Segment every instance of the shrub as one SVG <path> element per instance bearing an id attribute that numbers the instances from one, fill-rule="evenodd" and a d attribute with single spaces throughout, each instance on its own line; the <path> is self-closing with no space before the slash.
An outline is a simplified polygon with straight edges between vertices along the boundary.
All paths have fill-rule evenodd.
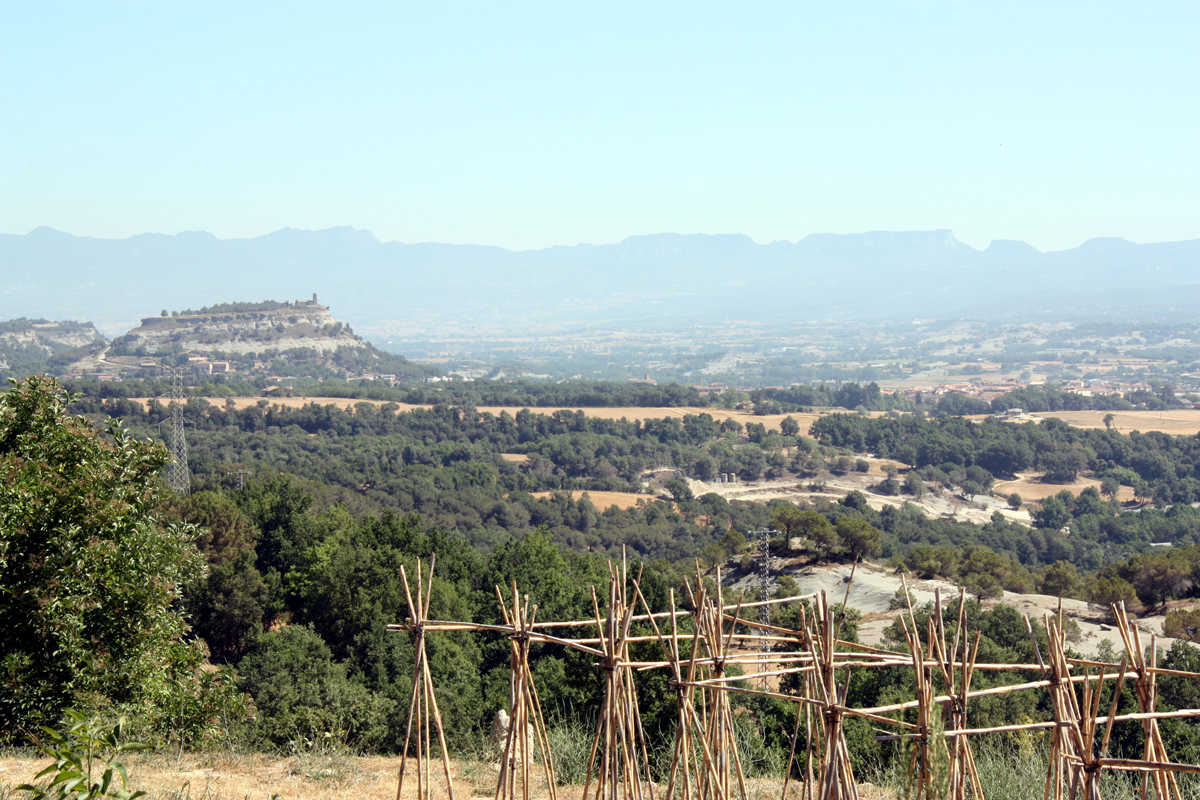
<path id="1" fill-rule="evenodd" d="M 17 789 L 26 792 L 28 800 L 101 800 L 106 797 L 115 800 L 131 800 L 146 794 L 142 791 L 129 791 L 127 772 L 123 763 L 116 759 L 124 753 L 145 748 L 141 745 L 121 741 L 122 719 L 111 728 L 103 724 L 100 717 L 69 709 L 65 714 L 66 725 L 62 729 L 42 728 L 47 740 L 38 749 L 42 755 L 53 759 L 53 763 L 38 773 L 35 780 L 47 779 L 43 784 L 21 784 Z"/>
<path id="2" fill-rule="evenodd" d="M 581 719 L 564 718 L 557 722 L 549 725 L 546 732 L 550 750 L 554 760 L 555 776 L 560 785 L 582 784 L 586 777 L 594 731 Z"/>
<path id="3" fill-rule="evenodd" d="M 378 749 L 388 734 L 387 720 L 394 704 L 347 677 L 345 666 L 335 662 L 327 645 L 312 629 L 296 624 L 262 635 L 239 665 L 240 688 L 253 698 L 258 711 L 257 733 L 263 743 L 279 747 L 309 746 L 315 742 L 341 743 L 356 749 Z"/>
<path id="4" fill-rule="evenodd" d="M 133 440 L 116 421 L 109 421 L 106 437 L 98 434 L 84 417 L 67 415 L 68 395 L 51 378 L 31 377 L 0 398 L 0 632 L 0 740 L 25 741 L 37 727 L 55 723 L 68 707 L 115 705 L 154 716 L 176 691 L 187 690 L 179 675 L 199 671 L 200 655 L 182 639 L 187 627 L 180 608 L 180 588 L 196 579 L 203 568 L 193 542 L 195 530 L 177 523 L 164 523 L 157 514 L 161 483 L 156 477 L 167 456 L 161 446 Z"/>
<path id="5" fill-rule="evenodd" d="M 1180 638 L 1195 642 L 1200 642 L 1200 609 L 1186 610 L 1182 609 L 1168 611 L 1165 617 L 1163 625 L 1164 635 L 1175 638 Z"/>

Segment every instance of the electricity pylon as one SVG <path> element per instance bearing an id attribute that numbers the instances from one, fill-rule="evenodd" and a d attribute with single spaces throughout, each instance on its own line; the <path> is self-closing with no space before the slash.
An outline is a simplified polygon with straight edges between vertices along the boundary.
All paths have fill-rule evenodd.
<path id="1" fill-rule="evenodd" d="M 169 447 L 171 456 L 168 473 L 168 484 L 176 493 L 187 495 L 190 490 L 190 473 L 188 465 L 188 449 L 184 429 L 183 413 L 184 395 L 182 369 L 177 367 L 172 370 Z"/>

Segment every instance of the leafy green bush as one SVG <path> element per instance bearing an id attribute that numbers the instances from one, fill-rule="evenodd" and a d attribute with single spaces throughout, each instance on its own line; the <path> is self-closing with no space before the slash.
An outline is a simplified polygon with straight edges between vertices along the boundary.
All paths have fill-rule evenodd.
<path id="1" fill-rule="evenodd" d="M 334 661 L 327 645 L 311 628 L 291 624 L 281 630 L 264 634 L 239 665 L 240 687 L 253 697 L 258 712 L 257 735 L 262 743 L 279 748 L 311 747 L 315 744 L 342 744 L 357 750 L 381 748 L 389 731 L 387 721 L 394 702 L 374 693 L 347 677 L 345 666 Z"/>
<path id="2" fill-rule="evenodd" d="M 42 728 L 47 740 L 39 748 L 39 753 L 54 760 L 36 776 L 35 780 L 46 779 L 44 783 L 19 785 L 17 789 L 26 793 L 27 800 L 99 800 L 106 798 L 129 800 L 145 795 L 143 791 L 130 791 L 126 768 L 118 757 L 127 752 L 145 749 L 143 745 L 123 742 L 121 737 L 122 719 L 113 727 L 106 727 L 100 717 L 69 709 L 65 714 L 66 725 L 63 729 Z"/>
<path id="3" fill-rule="evenodd" d="M 186 623 L 179 607 L 181 587 L 197 578 L 202 569 L 190 527 L 163 523 L 155 512 L 160 499 L 158 472 L 167 457 L 162 447 L 133 439 L 114 421 L 102 437 L 85 418 L 66 413 L 70 398 L 51 378 L 31 377 L 0 397 L 0 632 L 0 741 L 28 741 L 39 726 L 54 724 L 68 707 L 118 707 L 151 717 L 181 684 L 174 678 L 181 670 L 197 672 L 200 656 L 184 639 Z"/>

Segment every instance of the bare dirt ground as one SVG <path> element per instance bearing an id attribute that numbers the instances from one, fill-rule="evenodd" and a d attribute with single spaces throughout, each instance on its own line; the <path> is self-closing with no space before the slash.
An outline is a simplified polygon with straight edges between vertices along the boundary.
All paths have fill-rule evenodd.
<path id="1" fill-rule="evenodd" d="M 261 754 L 184 754 L 179 757 L 155 754 L 126 758 L 132 787 L 148 790 L 149 800 L 272 800 L 341 800 L 348 797 L 369 800 L 392 800 L 396 798 L 399 757 L 311 756 L 284 757 Z M 451 765 L 456 796 L 464 799 L 493 797 L 497 773 L 496 764 L 454 760 Z M 0 797 L 8 796 L 15 786 L 30 781 L 48 760 L 0 753 Z M 747 796 L 752 800 L 769 800 L 779 797 L 780 781 L 768 778 L 747 779 Z M 888 800 L 895 795 L 868 784 L 859 786 L 862 800 Z M 582 800 L 582 785 L 558 786 L 556 796 L 565 800 Z M 444 795 L 444 780 L 440 775 L 441 762 L 435 762 L 434 796 Z M 417 797 L 415 780 L 406 777 L 402 800 Z M 536 800 L 549 797 L 541 782 L 529 795 Z M 794 781 L 788 792 L 789 798 L 799 798 L 799 788 Z"/>
<path id="2" fill-rule="evenodd" d="M 588 416 L 603 419 L 639 421 L 647 419 L 683 418 L 688 415 L 708 414 L 718 421 L 732 419 L 742 424 L 755 423 L 763 424 L 768 430 L 778 431 L 782 420 L 789 415 L 799 424 L 799 433 L 806 436 L 812 422 L 827 413 L 848 413 L 843 409 L 835 409 L 818 413 L 803 413 L 756 415 L 749 412 L 700 407 L 548 407 L 505 406 L 476 406 L 476 411 L 497 415 L 503 412 L 513 415 L 525 408 L 536 414 L 550 415 L 559 411 L 581 411 Z M 203 398 L 212 404 L 221 407 L 228 406 L 236 410 L 254 406 L 265 400 L 269 406 L 279 406 L 287 408 L 301 408 L 310 404 L 348 409 L 361 403 L 382 406 L 384 401 L 329 397 L 278 397 L 241 396 L 232 398 L 212 397 Z M 395 403 L 399 413 L 420 409 L 428 409 L 432 405 Z M 154 398 L 129 398 L 134 402 L 149 403 Z"/>
<path id="3" fill-rule="evenodd" d="M 1093 487 L 1099 490 L 1100 480 L 1082 477 L 1069 484 L 1043 483 L 1041 473 L 1018 473 L 1016 480 L 998 482 L 993 485 L 992 492 L 999 496 L 1004 496 L 1016 492 L 1025 501 L 1041 501 L 1064 490 L 1070 491 L 1073 495 L 1077 495 L 1087 488 Z M 1122 485 L 1117 492 L 1117 499 L 1123 502 L 1128 502 L 1134 499 L 1132 487 Z"/>
<path id="4" fill-rule="evenodd" d="M 765 502 L 777 499 L 800 503 L 822 500 L 837 501 L 853 490 L 863 492 L 872 508 L 879 510 L 886 506 L 900 507 L 909 502 L 921 509 L 927 516 L 949 518 L 981 524 L 987 523 L 997 511 L 1009 519 L 1027 525 L 1033 523 L 1029 511 L 1024 508 L 1013 511 L 1006 502 L 996 497 L 980 495 L 968 501 L 947 491 L 929 490 L 919 499 L 909 495 L 885 495 L 873 493 L 869 487 L 881 481 L 885 464 L 898 464 L 884 459 L 867 458 L 872 467 L 868 473 L 850 472 L 843 476 L 823 475 L 819 478 L 824 490 L 812 490 L 808 488 L 814 479 L 793 478 L 744 482 L 710 483 L 689 479 L 689 486 L 696 497 L 711 492 L 731 501 Z"/>
<path id="5" fill-rule="evenodd" d="M 134 756 L 125 759 L 132 787 L 146 790 L 152 798 L 189 798 L 196 800 L 268 799 L 277 796 L 291 800 L 331 800 L 349 797 L 389 799 L 396 797 L 398 758 L 309 755 L 290 757 L 250 754 L 217 753 L 213 754 L 184 754 L 180 757 L 161 755 Z M 0 759 L 0 792 L 31 780 L 48 760 L 9 756 Z M 461 797 L 471 797 L 475 792 L 472 783 L 460 778 L 454 785 Z M 406 781 L 405 797 L 416 797 L 415 782 Z"/>
<path id="6" fill-rule="evenodd" d="M 867 563 L 858 566 L 850 583 L 847 605 L 864 613 L 859 628 L 860 639 L 866 644 L 881 644 L 885 631 L 901 611 L 889 607 L 902 585 L 900 574 L 882 565 Z M 1079 600 L 1063 599 L 1062 604 L 1064 615 L 1075 621 L 1079 628 L 1079 639 L 1071 642 L 1072 647 L 1086 654 L 1095 655 L 1105 640 L 1119 653 L 1124 649 L 1118 631 L 1107 623 L 1103 610 Z M 851 565 L 801 566 L 798 560 L 777 559 L 773 567 L 777 574 L 789 574 L 796 580 L 802 593 L 825 591 L 830 601 L 841 603 L 846 594 Z M 984 606 L 1006 605 L 1035 621 L 1058 611 L 1059 598 L 1045 595 L 1006 592 L 1000 598 L 984 601 Z M 944 603 L 957 603 L 959 588 L 950 582 L 939 580 L 921 580 L 907 577 L 907 584 L 917 605 L 932 601 L 939 590 Z M 1137 619 L 1143 647 L 1149 644 L 1151 634 L 1156 636 L 1156 646 L 1167 650 L 1176 640 L 1162 636 L 1163 615 L 1154 615 Z"/>

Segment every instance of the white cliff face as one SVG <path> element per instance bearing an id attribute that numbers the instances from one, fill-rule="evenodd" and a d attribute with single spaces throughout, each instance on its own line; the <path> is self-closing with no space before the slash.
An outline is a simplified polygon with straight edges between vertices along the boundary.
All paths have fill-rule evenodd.
<path id="1" fill-rule="evenodd" d="M 152 355 L 176 349 L 213 354 L 244 355 L 250 353 L 269 354 L 298 349 L 308 349 L 328 354 L 343 348 L 361 348 L 366 346 L 349 328 L 335 319 L 326 307 L 313 303 L 298 303 L 268 310 L 221 312 L 145 318 L 139 327 L 114 341 L 114 352 L 124 354 L 141 354 Z"/>
<path id="2" fill-rule="evenodd" d="M 21 345 L 42 347 L 54 352 L 93 345 L 104 341 L 102 336 L 91 323 L 32 321 L 15 321 L 11 323 L 6 323 L 4 327 L 13 326 L 12 330 L 0 329 L 0 343 L 7 345 Z M 22 322 L 26 324 L 17 325 Z"/>
<path id="3" fill-rule="evenodd" d="M 44 359 L 82 348 L 102 348 L 106 341 L 91 323 L 66 322 L 19 319 L 0 323 L 0 368 L 7 368 L 9 364 Z"/>

